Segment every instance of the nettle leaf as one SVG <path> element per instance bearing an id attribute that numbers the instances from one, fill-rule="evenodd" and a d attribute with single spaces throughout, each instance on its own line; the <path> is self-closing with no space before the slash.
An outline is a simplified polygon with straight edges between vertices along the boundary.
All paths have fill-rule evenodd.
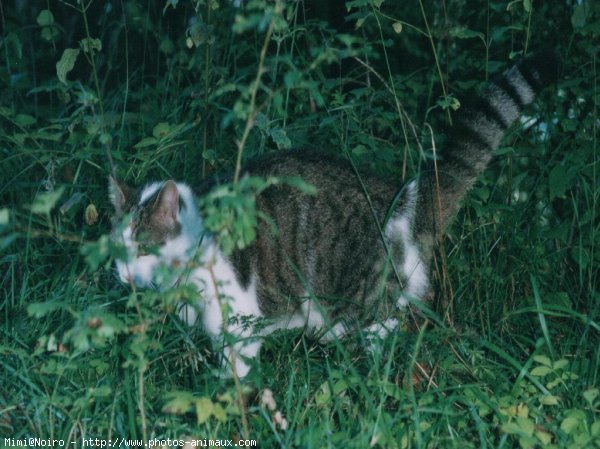
<path id="1" fill-rule="evenodd" d="M 196 399 L 192 393 L 183 391 L 178 391 L 167 394 L 168 401 L 163 407 L 163 412 L 174 414 L 182 414 L 187 412 L 190 410 Z"/>
<path id="2" fill-rule="evenodd" d="M 279 149 L 290 149 L 292 145 L 291 141 L 284 130 L 280 128 L 275 128 L 270 131 L 270 135 L 273 140 Z"/>
<path id="3" fill-rule="evenodd" d="M 57 76 L 60 82 L 66 84 L 67 82 L 66 75 L 73 69 L 76 60 L 81 50 L 77 49 L 68 48 L 64 50 L 60 60 L 57 62 L 56 66 Z"/>

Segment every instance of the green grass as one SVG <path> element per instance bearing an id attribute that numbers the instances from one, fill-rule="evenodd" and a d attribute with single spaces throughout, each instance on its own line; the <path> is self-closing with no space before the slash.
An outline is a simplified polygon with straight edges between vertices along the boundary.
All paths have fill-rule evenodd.
<path id="1" fill-rule="evenodd" d="M 0 61 L 0 440 L 34 437 L 75 441 L 82 448 L 82 439 L 254 439 L 260 448 L 600 448 L 600 349 L 598 125 L 597 67 L 598 7 L 590 2 L 574 7 L 523 2 L 489 2 L 485 8 L 449 0 L 443 12 L 434 1 L 405 7 L 402 2 L 358 2 L 349 11 L 350 29 L 334 31 L 335 3 L 316 11 L 319 21 L 309 20 L 317 3 L 288 2 L 284 17 L 268 3 L 240 10 L 223 1 L 218 10 L 201 2 L 166 8 L 125 1 L 110 11 L 97 1 L 83 15 L 80 4 L 25 5 L 23 10 L 3 5 Z M 324 346 L 295 330 L 269 336 L 248 378 L 241 383 L 219 378 L 216 357 L 200 329 L 188 329 L 175 316 L 177 304 L 197 298 L 191 287 L 162 293 L 129 290 L 118 282 L 111 263 L 116 250 L 108 241 L 110 207 L 106 180 L 112 158 L 120 175 L 132 182 L 171 177 L 195 183 L 215 172 L 235 170 L 238 158 L 293 147 L 313 146 L 351 154 L 359 166 L 409 177 L 418 172 L 421 158 L 431 156 L 430 123 L 441 147 L 441 130 L 448 117 L 446 92 L 458 98 L 506 65 L 510 52 L 554 42 L 565 61 L 559 86 L 546 91 L 527 114 L 548 125 L 547 133 L 515 126 L 466 202 L 438 253 L 434 273 L 436 296 L 429 319 L 409 320 L 372 353 L 360 335 Z M 54 70 L 65 48 L 77 48 L 84 37 L 100 38 L 103 48 L 81 53 L 62 83 Z M 54 16 L 41 15 L 37 7 L 50 7 Z"/>

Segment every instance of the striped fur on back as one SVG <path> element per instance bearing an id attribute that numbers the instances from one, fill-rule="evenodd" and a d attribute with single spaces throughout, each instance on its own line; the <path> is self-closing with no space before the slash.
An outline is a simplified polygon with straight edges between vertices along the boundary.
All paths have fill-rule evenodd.
<path id="1" fill-rule="evenodd" d="M 257 209 L 270 220 L 260 221 L 256 239 L 249 247 L 226 255 L 220 250 L 214 236 L 203 234 L 203 217 L 188 186 L 170 181 L 149 184 L 141 189 L 131 189 L 111 178 L 110 190 L 117 217 L 126 216 L 130 220 L 124 224 L 115 219 L 114 238 L 125 245 L 128 256 L 116 262 L 121 281 L 142 287 L 155 286 L 163 288 L 179 281 L 194 283 L 202 297 L 196 307 L 184 307 L 180 315 L 190 324 L 200 321 L 207 333 L 222 343 L 224 328 L 241 338 L 232 350 L 224 352 L 240 377 L 250 370 L 247 359 L 255 357 L 260 347 L 257 331 L 240 323 L 227 325 L 223 318 L 222 297 L 227 298 L 232 316 L 264 318 L 267 322 L 262 328 L 261 335 L 280 328 L 302 327 L 325 340 L 343 336 L 357 328 L 367 326 L 378 334 L 397 325 L 397 311 L 411 301 L 425 299 L 429 288 L 429 265 L 435 240 L 455 214 L 461 200 L 487 165 L 509 126 L 519 118 L 523 108 L 532 102 L 537 92 L 556 78 L 557 57 L 550 53 L 540 53 L 524 59 L 488 85 L 472 102 L 461 109 L 434 170 L 425 170 L 418 180 L 402 186 L 395 180 L 372 174 L 357 175 L 349 161 L 315 152 L 297 151 L 275 154 L 247 164 L 245 172 L 252 175 L 285 177 L 298 176 L 318 189 L 316 195 L 305 194 L 286 184 L 271 185 L 256 198 Z M 176 276 L 166 277 L 166 272 L 174 272 Z"/>

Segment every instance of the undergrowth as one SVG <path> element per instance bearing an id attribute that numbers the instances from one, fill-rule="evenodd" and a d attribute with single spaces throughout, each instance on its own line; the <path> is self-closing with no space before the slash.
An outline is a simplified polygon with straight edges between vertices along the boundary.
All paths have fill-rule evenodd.
<path id="1" fill-rule="evenodd" d="M 599 385 L 600 350 L 598 126 L 597 44 L 600 27 L 599 5 L 593 2 L 469 1 L 281 1 L 169 0 L 161 1 L 0 2 L 0 160 L 0 445 L 10 446 L 31 437 L 72 442 L 74 447 L 90 447 L 89 439 L 132 448 L 137 440 L 166 446 L 168 440 L 256 441 L 261 448 L 600 448 Z M 346 154 L 363 169 L 395 174 L 400 181 L 413 178 L 432 155 L 432 132 L 437 147 L 443 147 L 443 130 L 466 94 L 525 52 L 551 45 L 564 57 L 560 84 L 545 91 L 520 125 L 511 130 L 490 167 L 469 196 L 436 257 L 436 299 L 427 323 L 401 328 L 371 353 L 361 335 L 323 346 L 299 332 L 279 332 L 269 337 L 249 376 L 242 383 L 218 378 L 216 359 L 203 332 L 183 326 L 174 312 L 181 301 L 195 301 L 199 293 L 186 286 L 168 292 L 132 291 L 119 283 L 110 263 L 119 250 L 108 239 L 111 208 L 106 194 L 109 172 L 138 184 L 154 179 L 179 179 L 198 186 L 215 172 L 232 172 L 231 203 L 251 214 L 252 185 L 237 176 L 242 162 L 256 155 L 301 147 Z M 211 213 L 229 225 L 229 245 L 240 244 L 254 220 L 227 216 L 232 211 L 216 208 Z"/>

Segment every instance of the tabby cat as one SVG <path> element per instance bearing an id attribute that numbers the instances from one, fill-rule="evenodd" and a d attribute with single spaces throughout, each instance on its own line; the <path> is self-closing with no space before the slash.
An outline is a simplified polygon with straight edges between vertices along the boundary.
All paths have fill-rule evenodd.
<path id="1" fill-rule="evenodd" d="M 447 139 L 436 170 L 423 171 L 418 179 L 401 187 L 397 181 L 372 174 L 358 176 L 349 161 L 310 151 L 280 152 L 247 164 L 245 172 L 257 176 L 299 176 L 318 190 L 314 196 L 284 184 L 269 186 L 256 199 L 257 209 L 270 218 L 259 223 L 256 240 L 248 247 L 226 255 L 220 250 L 214 237 L 203 231 L 203 219 L 190 186 L 170 180 L 133 189 L 111 178 L 109 193 L 116 212 L 112 237 L 126 247 L 127 259 L 115 261 L 121 281 L 140 287 L 165 288 L 177 282 L 193 283 L 200 292 L 198 306 L 185 306 L 179 314 L 190 326 L 200 321 L 203 328 L 215 341 L 223 343 L 224 331 L 237 336 L 237 343 L 224 349 L 225 358 L 239 376 L 245 376 L 250 368 L 249 361 L 258 354 L 262 336 L 280 328 L 303 328 L 323 341 L 341 337 L 359 327 L 382 333 L 396 326 L 398 313 L 409 301 L 425 299 L 429 289 L 429 266 L 435 242 L 457 210 L 460 201 L 486 166 L 508 127 L 519 118 L 522 108 L 532 102 L 536 92 L 553 81 L 557 73 L 558 58 L 551 52 L 541 52 L 525 58 L 492 82 L 466 107 L 461 108 Z M 221 304 L 228 300 L 231 320 L 224 321 Z M 244 317 L 262 318 L 260 330 L 251 324 Z"/>

